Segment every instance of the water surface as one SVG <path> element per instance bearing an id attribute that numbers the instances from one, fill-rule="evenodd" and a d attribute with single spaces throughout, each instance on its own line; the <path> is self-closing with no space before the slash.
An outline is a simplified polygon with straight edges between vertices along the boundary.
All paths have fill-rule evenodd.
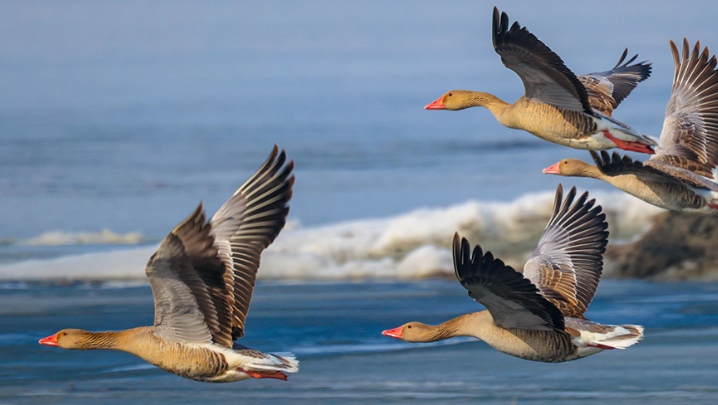
<path id="1" fill-rule="evenodd" d="M 380 335 L 381 331 L 413 320 L 436 324 L 462 314 L 482 309 L 456 281 L 426 281 L 409 283 L 297 284 L 258 283 L 250 312 L 246 336 L 240 342 L 263 351 L 294 351 L 300 361 L 300 371 L 285 382 L 274 380 L 253 380 L 230 384 L 208 384 L 186 380 L 153 367 L 129 354 L 106 351 L 68 351 L 37 345 L 37 340 L 68 326 L 93 330 L 124 329 L 153 323 L 152 291 L 146 286 L 48 286 L 4 284 L 0 301 L 3 321 L 0 327 L 0 402 L 36 404 L 51 403 L 190 403 L 235 400 L 272 404 L 393 403 L 434 404 L 438 403 L 535 404 L 557 404 L 648 403 L 657 404 L 710 403 L 718 398 L 716 357 L 718 353 L 718 284 L 668 284 L 604 281 L 586 315 L 596 322 L 644 324 L 646 340 L 626 350 L 606 351 L 584 359 L 560 364 L 536 363 L 507 356 L 474 339 L 458 338 L 434 344 L 410 344 Z"/>

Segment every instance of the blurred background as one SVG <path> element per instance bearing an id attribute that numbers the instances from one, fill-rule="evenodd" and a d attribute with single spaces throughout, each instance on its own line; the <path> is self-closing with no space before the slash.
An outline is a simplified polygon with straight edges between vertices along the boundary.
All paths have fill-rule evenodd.
<path id="1" fill-rule="evenodd" d="M 460 112 L 426 111 L 422 107 L 452 89 L 488 91 L 511 103 L 524 93 L 520 78 L 502 65 L 490 42 L 492 3 L 480 1 L 429 2 L 309 2 L 63 1 L 25 1 L 0 3 L 0 209 L 0 239 L 33 238 L 47 231 L 86 232 L 107 229 L 120 233 L 137 231 L 150 238 L 160 238 L 203 199 L 209 212 L 215 209 L 258 167 L 276 142 L 297 162 L 297 187 L 292 206 L 292 218 L 306 225 L 399 214 L 420 206 L 442 206 L 467 200 L 507 201 L 527 193 L 553 190 L 559 178 L 542 175 L 539 170 L 565 157 L 588 158 L 587 153 L 543 142 L 527 133 L 501 127 L 487 110 L 477 108 Z M 671 86 L 673 64 L 667 40 L 701 40 L 707 46 L 716 42 L 713 1 L 695 2 L 689 7 L 672 2 L 605 2 L 599 7 L 579 3 L 512 1 L 497 4 L 557 52 L 577 75 L 612 68 L 625 47 L 653 64 L 653 74 L 624 101 L 614 116 L 645 133 L 658 136 Z M 602 182 L 570 179 L 584 188 L 610 189 Z"/>
<path id="2" fill-rule="evenodd" d="M 8 321 L 0 330 L 0 354 L 6 367 L 0 402 L 164 401 L 245 392 L 249 398 L 277 403 L 353 403 L 409 401 L 416 403 L 512 403 L 603 403 L 608 398 L 623 403 L 705 403 L 715 396 L 716 285 L 608 281 L 602 284 L 588 317 L 603 323 L 642 323 L 655 338 L 623 352 L 602 354 L 569 365 L 549 366 L 510 358 L 476 342 L 426 348 L 387 340 L 378 332 L 410 320 L 438 323 L 460 314 L 480 309 L 455 281 L 397 282 L 436 276 L 453 277 L 448 243 L 457 229 L 520 268 L 544 228 L 558 182 L 590 191 L 609 214 L 612 244 L 638 239 L 661 211 L 595 180 L 542 175 L 541 170 L 564 158 L 590 159 L 589 153 L 545 142 L 527 133 L 502 127 L 487 110 L 425 111 L 423 107 L 453 89 L 487 91 L 511 103 L 525 92 L 518 76 L 503 66 L 491 43 L 491 17 L 494 4 L 556 51 L 576 75 L 612 69 L 624 49 L 653 63 L 653 73 L 620 106 L 613 116 L 646 134 L 659 136 L 674 69 L 668 41 L 700 40 L 703 46 L 718 47 L 718 2 L 612 1 L 596 3 L 549 1 L 361 1 L 246 2 L 224 1 L 24 1 L 0 1 L 0 281 L 1 312 Z M 252 381 L 237 387 L 199 386 L 157 370 L 128 355 L 52 351 L 34 342 L 61 327 L 122 328 L 152 323 L 152 302 L 142 269 L 159 241 L 202 200 L 210 216 L 260 165 L 276 142 L 296 164 L 296 182 L 288 226 L 263 257 L 260 278 L 275 280 L 259 284 L 246 343 L 267 351 L 294 350 L 307 371 L 285 385 Z M 340 288 L 346 299 L 329 293 Z"/>

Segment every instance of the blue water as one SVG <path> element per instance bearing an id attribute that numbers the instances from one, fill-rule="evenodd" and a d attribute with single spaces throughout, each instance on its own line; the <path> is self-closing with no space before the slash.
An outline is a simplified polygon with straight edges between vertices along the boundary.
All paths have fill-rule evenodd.
<path id="1" fill-rule="evenodd" d="M 489 91 L 511 102 L 524 93 L 520 79 L 501 64 L 489 41 L 492 3 L 482 1 L 364 2 L 354 4 L 314 1 L 291 5 L 280 2 L 211 2 L 134 1 L 129 3 L 72 1 L 59 2 L 0 2 L 0 206 L 0 236 L 0 241 L 33 237 L 47 231 L 84 232 L 108 229 L 120 233 L 138 231 L 150 238 L 160 238 L 203 199 L 209 211 L 216 209 L 263 160 L 276 142 L 297 162 L 297 184 L 290 217 L 307 225 L 359 218 L 392 215 L 420 206 L 441 206 L 470 199 L 507 200 L 530 192 L 554 189 L 558 179 L 539 172 L 564 157 L 588 158 L 588 154 L 544 142 L 526 133 L 501 127 L 485 109 L 456 112 L 426 111 L 421 108 L 454 87 Z M 659 135 L 674 68 L 667 41 L 685 36 L 714 47 L 718 40 L 712 21 L 718 6 L 712 1 L 692 2 L 690 7 L 677 3 L 609 2 L 602 6 L 518 1 L 501 3 L 501 7 L 555 49 L 575 72 L 584 73 L 611 68 L 625 46 L 654 62 L 654 74 L 621 105 L 615 117 L 648 134 Z M 569 179 L 586 189 L 608 189 L 601 182 Z"/>
<path id="2" fill-rule="evenodd" d="M 17 242 L 49 232 L 141 232 L 150 241 L 159 240 L 202 200 L 211 213 L 260 165 L 276 142 L 296 161 L 296 185 L 289 219 L 308 226 L 360 218 L 396 215 L 421 206 L 444 206 L 468 200 L 506 201 L 531 192 L 554 190 L 559 179 L 539 172 L 564 157 L 589 158 L 587 153 L 546 143 L 528 134 L 501 127 L 485 109 L 458 112 L 426 111 L 421 108 L 451 89 L 483 90 L 512 102 L 524 92 L 519 77 L 502 66 L 490 43 L 491 3 L 483 1 L 244 2 L 126 1 L 0 2 L 0 262 L 5 263 L 118 249 L 122 246 L 21 246 Z M 125 353 L 72 352 L 39 346 L 37 340 L 67 326 L 95 330 L 119 329 L 152 324 L 152 295 L 147 286 L 0 284 L 0 403 L 195 403 L 208 400 L 281 404 L 485 403 L 489 404 L 714 403 L 717 397 L 718 285 L 604 281 L 587 315 L 596 322 L 645 324 L 647 338 L 637 346 L 565 364 L 547 365 L 511 358 L 475 341 L 458 340 L 436 345 L 410 345 L 381 336 L 379 331 L 413 320 L 436 323 L 479 308 L 456 282 L 429 281 L 413 283 L 293 284 L 259 283 L 243 343 L 261 350 L 296 352 L 302 369 L 287 382 L 258 380 L 229 385 L 200 384 L 164 373 Z M 717 48 L 716 2 L 564 2 L 505 1 L 498 5 L 557 51 L 576 74 L 610 69 L 625 47 L 654 62 L 653 76 L 630 95 L 613 116 L 646 134 L 659 135 L 674 70 L 667 40 L 698 40 Z M 610 189 L 605 183 L 583 179 L 560 179 L 588 190 Z"/>
<path id="3" fill-rule="evenodd" d="M 697 283 L 675 284 L 603 281 L 587 314 L 591 320 L 607 323 L 630 323 L 646 325 L 645 340 L 626 350 L 607 351 L 571 363 L 547 364 L 517 359 L 498 352 L 482 342 L 462 337 L 437 344 L 410 344 L 380 335 L 381 331 L 413 320 L 436 324 L 462 314 L 482 309 L 456 281 L 428 281 L 409 283 L 378 283 L 285 285 L 274 283 L 258 283 L 247 323 L 247 336 L 240 342 L 263 351 L 294 351 L 300 360 L 300 373 L 291 375 L 288 382 L 257 380 L 228 384 L 207 384 L 186 380 L 150 366 L 132 355 L 106 351 L 69 351 L 37 345 L 37 340 L 68 326 L 93 330 L 122 329 L 153 323 L 152 293 L 149 287 L 3 285 L 0 301 L 3 321 L 0 325 L 0 403 L 55 403 L 195 403 L 208 400 L 282 404 L 378 404 L 382 403 L 443 404 L 512 404 L 600 404 L 604 403 L 651 404 L 713 403 L 718 397 L 716 357 L 718 353 L 718 285 Z"/>

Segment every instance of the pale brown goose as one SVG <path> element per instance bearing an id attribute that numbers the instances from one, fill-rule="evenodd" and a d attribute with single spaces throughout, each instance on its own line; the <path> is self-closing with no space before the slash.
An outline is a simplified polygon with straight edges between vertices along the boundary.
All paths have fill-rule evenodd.
<path id="1" fill-rule="evenodd" d="M 667 105 L 663 127 L 660 139 L 661 145 L 653 156 L 643 163 L 614 153 L 612 158 L 604 151 L 600 156 L 592 151 L 596 166 L 574 159 L 565 159 L 543 170 L 544 173 L 568 176 L 590 177 L 602 180 L 653 205 L 671 210 L 715 214 L 718 207 L 718 184 L 716 180 L 716 168 L 718 164 L 718 75 L 716 56 L 710 56 L 707 46 L 701 53 L 700 42 L 696 43 L 691 53 L 688 41 L 683 40 L 682 58 L 674 42 L 670 42 L 675 65 L 672 94 Z"/>
<path id="2" fill-rule="evenodd" d="M 525 130 L 545 140 L 578 149 L 601 150 L 616 148 L 645 153 L 653 153 L 652 146 L 658 146 L 656 141 L 611 118 L 612 112 L 625 97 L 642 81 L 650 75 L 650 63 L 645 62 L 629 65 L 638 55 L 623 63 L 627 53 L 626 49 L 615 67 L 609 71 L 577 76 L 567 68 L 561 58 L 526 29 L 516 22 L 509 28 L 508 16 L 494 8 L 492 37 L 494 47 L 505 66 L 518 74 L 525 85 L 525 94 L 511 105 L 488 93 L 463 90 L 452 90 L 424 108 L 429 109 L 459 110 L 479 106 L 489 109 L 501 124 L 510 128 Z"/>
<path id="3" fill-rule="evenodd" d="M 276 145 L 265 163 L 217 212 L 210 221 L 206 222 L 202 204 L 167 236 L 147 264 L 146 273 L 152 288 L 155 304 L 155 325 L 122 331 L 94 333 L 75 329 L 65 329 L 38 342 L 44 345 L 55 346 L 66 349 L 105 349 L 125 351 L 138 356 L 156 366 L 183 377 L 204 382 L 231 382 L 252 378 L 274 378 L 286 380 L 286 373 L 298 372 L 298 364 L 292 354 L 282 356 L 262 353 L 232 342 L 244 336 L 245 323 L 262 251 L 273 241 L 285 224 L 294 181 L 292 161 L 286 163 L 285 151 L 279 153 Z"/>
<path id="4" fill-rule="evenodd" d="M 488 310 L 461 316 L 436 326 L 412 322 L 382 333 L 409 342 L 430 342 L 458 336 L 470 336 L 483 340 L 499 351 L 524 359 L 546 362 L 563 362 L 585 357 L 607 349 L 623 349 L 636 343 L 643 338 L 643 327 L 635 325 L 603 325 L 586 320 L 584 314 L 595 294 L 602 272 L 602 258 L 607 242 L 607 224 L 599 206 L 594 207 L 594 200 L 587 201 L 588 193 L 584 194 L 574 202 L 576 191 L 573 187 L 562 204 L 562 188 L 559 184 L 554 205 L 553 214 L 537 247 L 524 267 L 523 275 L 492 256 L 490 252 L 483 253 L 478 244 L 472 254 L 469 242 L 455 234 L 453 242 L 454 267 L 457 278 L 472 298 L 485 306 Z"/>

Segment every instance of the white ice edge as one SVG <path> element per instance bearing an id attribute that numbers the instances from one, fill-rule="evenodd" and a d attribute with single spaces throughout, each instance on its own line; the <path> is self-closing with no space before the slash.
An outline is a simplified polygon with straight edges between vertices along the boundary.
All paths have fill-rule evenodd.
<path id="1" fill-rule="evenodd" d="M 548 220 L 553 202 L 554 191 L 525 195 L 511 202 L 482 202 L 473 200 L 451 206 L 438 208 L 422 208 L 392 217 L 351 221 L 306 228 L 285 229 L 262 256 L 258 279 L 354 279 L 375 278 L 414 279 L 453 273 L 450 246 L 454 231 L 469 237 L 472 244 L 478 243 L 496 252 L 505 262 L 519 267 L 533 249 Z M 93 280 L 131 280 L 144 279 L 144 266 L 157 247 L 153 246 L 117 251 L 96 253 L 45 260 L 32 260 L 0 266 L 0 280 L 41 280 L 64 279 Z M 624 193 L 597 193 L 591 194 L 607 215 L 612 240 L 634 238 L 647 230 L 653 216 L 662 211 Z"/>

